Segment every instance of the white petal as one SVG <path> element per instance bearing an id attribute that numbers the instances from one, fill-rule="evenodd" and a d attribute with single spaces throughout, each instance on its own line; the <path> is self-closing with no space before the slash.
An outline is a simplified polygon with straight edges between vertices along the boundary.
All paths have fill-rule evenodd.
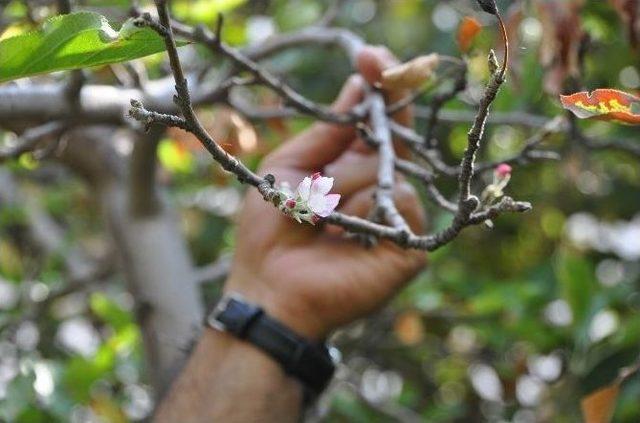
<path id="1" fill-rule="evenodd" d="M 302 182 L 298 185 L 297 190 L 298 196 L 304 201 L 305 201 L 309 200 L 310 192 L 312 184 L 312 181 L 310 177 L 305 177 Z"/>
<path id="2" fill-rule="evenodd" d="M 308 200 L 307 204 L 309 208 L 313 213 L 318 214 L 323 213 L 326 208 L 326 202 L 325 197 L 326 196 L 312 192 Z"/>
<path id="3" fill-rule="evenodd" d="M 325 208 L 322 213 L 315 213 L 322 217 L 326 217 L 328 216 L 334 211 L 338 204 L 340 199 L 340 194 L 330 194 L 325 196 Z"/>
<path id="4" fill-rule="evenodd" d="M 317 193 L 323 195 L 328 194 L 331 189 L 333 185 L 334 179 L 329 177 L 323 177 L 321 176 L 314 180 L 311 186 L 312 193 Z"/>

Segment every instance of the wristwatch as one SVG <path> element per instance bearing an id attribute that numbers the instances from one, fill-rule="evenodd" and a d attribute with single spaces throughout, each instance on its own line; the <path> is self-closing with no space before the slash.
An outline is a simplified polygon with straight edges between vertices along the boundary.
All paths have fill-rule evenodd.
<path id="1" fill-rule="evenodd" d="M 276 320 L 268 316 L 262 308 L 245 300 L 238 294 L 224 295 L 207 318 L 207 324 L 214 329 L 226 332 L 240 339 L 250 343 L 264 351 L 281 365 L 286 373 L 298 379 L 306 389 L 306 393 L 316 396 L 324 390 L 333 376 L 335 369 L 334 359 L 337 359 L 337 354 L 331 354 L 330 349 L 326 345 L 306 339 Z"/>

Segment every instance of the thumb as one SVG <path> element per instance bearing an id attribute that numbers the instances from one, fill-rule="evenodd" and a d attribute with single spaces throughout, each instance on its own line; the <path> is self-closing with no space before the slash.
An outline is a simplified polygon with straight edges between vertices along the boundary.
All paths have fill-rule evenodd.
<path id="1" fill-rule="evenodd" d="M 382 73 L 384 70 L 399 63 L 397 59 L 386 47 L 380 46 L 365 46 L 360 52 L 357 57 L 357 67 L 359 72 L 370 85 L 374 85 L 380 82 Z"/>
<path id="2" fill-rule="evenodd" d="M 268 163 L 273 166 L 284 167 L 291 167 L 311 171 L 317 171 L 333 161 L 349 147 L 356 136 L 354 125 L 339 125 L 323 122 L 314 124 L 308 129 L 284 144 L 269 156 Z M 337 98 L 331 107 L 334 112 L 346 112 L 362 100 L 364 81 L 359 75 L 352 75 L 346 82 Z"/>
<path id="3" fill-rule="evenodd" d="M 386 69 L 399 63 L 397 59 L 386 47 L 380 46 L 365 46 L 358 55 L 357 60 L 357 66 L 358 70 L 363 77 L 370 85 L 374 85 L 380 82 L 382 77 L 382 72 Z M 412 126 L 413 116 L 411 107 L 404 107 L 393 115 L 395 121 L 404 126 Z M 407 90 L 391 90 L 386 92 L 387 104 L 393 104 L 410 94 Z M 396 147 L 400 156 L 406 156 L 408 153 L 402 144 L 397 144 Z"/>

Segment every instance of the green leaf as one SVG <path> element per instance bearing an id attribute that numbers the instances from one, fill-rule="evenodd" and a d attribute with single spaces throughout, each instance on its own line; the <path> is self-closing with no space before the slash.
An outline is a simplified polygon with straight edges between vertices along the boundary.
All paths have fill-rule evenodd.
<path id="1" fill-rule="evenodd" d="M 215 21 L 220 13 L 227 13 L 237 8 L 247 2 L 247 0 L 183 0 L 172 2 L 173 12 L 177 18 L 192 22 L 205 23 L 211 23 Z"/>
<path id="2" fill-rule="evenodd" d="M 564 251 L 558 254 L 555 264 L 555 274 L 561 288 L 563 296 L 570 306 L 574 317 L 574 321 L 579 325 L 585 323 L 589 316 L 590 308 L 596 287 L 595 273 L 591 263 L 582 257 Z"/>
<path id="3" fill-rule="evenodd" d="M 115 302 L 104 294 L 99 292 L 97 292 L 92 294 L 89 302 L 91 311 L 105 322 L 109 323 L 111 325 L 117 330 L 124 328 L 133 322 L 131 316 L 126 310 L 124 310 Z"/>
<path id="4" fill-rule="evenodd" d="M 165 50 L 164 40 L 150 28 L 139 28 L 134 26 L 131 20 L 127 21 L 119 31 L 115 31 L 103 16 L 90 12 L 80 12 L 74 14 L 55 16 L 46 21 L 39 30 L 11 37 L 0 41 L 0 82 L 8 81 L 33 75 L 63 70 L 75 69 L 121 62 L 142 57 Z"/>

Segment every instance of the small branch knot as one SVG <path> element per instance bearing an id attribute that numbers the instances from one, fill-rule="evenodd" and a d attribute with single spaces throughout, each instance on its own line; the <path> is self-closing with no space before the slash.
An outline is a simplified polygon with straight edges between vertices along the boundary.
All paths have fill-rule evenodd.
<path id="1" fill-rule="evenodd" d="M 270 184 L 268 185 L 272 188 L 274 187 L 275 181 L 275 176 L 271 174 L 268 174 L 264 176 L 264 180 Z"/>
<path id="2" fill-rule="evenodd" d="M 195 26 L 193 30 L 194 38 L 198 39 L 203 40 L 207 38 L 207 30 L 205 26 L 201 24 Z"/>
<path id="3" fill-rule="evenodd" d="M 463 201 L 461 205 L 462 207 L 461 211 L 465 212 L 467 215 L 470 214 L 478 208 L 480 204 L 480 200 L 475 196 L 471 195 Z"/>
<path id="4" fill-rule="evenodd" d="M 142 103 L 138 100 L 134 99 L 131 99 L 130 102 L 132 108 L 141 109 L 144 107 Z"/>

